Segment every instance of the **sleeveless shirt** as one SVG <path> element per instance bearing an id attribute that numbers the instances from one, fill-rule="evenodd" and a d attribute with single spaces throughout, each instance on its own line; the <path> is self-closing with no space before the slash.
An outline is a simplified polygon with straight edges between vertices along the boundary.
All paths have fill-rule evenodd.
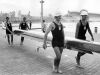
<path id="1" fill-rule="evenodd" d="M 81 21 L 82 20 L 79 21 L 80 23 L 78 35 L 78 38 L 81 39 L 86 39 L 86 35 L 85 37 L 86 32 L 89 27 L 89 23 L 87 22 L 86 26 L 83 25 Z"/>
<path id="2" fill-rule="evenodd" d="M 61 28 L 60 30 L 59 27 L 55 22 L 53 22 L 55 26 L 55 29 L 51 31 L 52 33 L 53 38 L 52 41 L 52 46 L 55 47 L 55 46 L 62 47 L 64 46 L 64 35 L 62 23 L 61 26 L 60 24 Z"/>

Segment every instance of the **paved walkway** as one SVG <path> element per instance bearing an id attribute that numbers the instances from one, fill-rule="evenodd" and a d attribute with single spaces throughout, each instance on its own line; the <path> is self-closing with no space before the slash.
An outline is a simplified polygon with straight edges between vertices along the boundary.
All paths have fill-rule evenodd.
<path id="1" fill-rule="evenodd" d="M 18 36 L 14 36 L 14 46 L 10 47 L 7 44 L 7 42 L 4 34 L 1 33 L 2 32 L 4 32 L 0 30 L 1 32 L 0 33 L 0 75 L 59 75 L 61 74 L 52 73 L 52 68 L 53 60 L 55 56 L 54 52 L 52 48 L 48 48 L 45 50 L 42 49 L 42 47 L 38 53 L 36 50 L 36 48 L 41 45 L 43 44 L 38 42 L 37 42 L 33 40 L 27 39 L 25 39 L 24 44 L 25 45 L 21 46 L 19 45 L 20 41 L 20 37 Z M 60 68 L 64 73 L 60 75 L 100 75 L 100 54 L 94 53 L 94 55 L 87 54 L 83 56 L 81 60 L 81 64 L 83 68 L 80 68 L 76 67 L 76 64 L 75 57 L 77 53 L 77 51 L 72 51 L 65 49 L 64 49 L 61 62 L 60 64 Z"/>

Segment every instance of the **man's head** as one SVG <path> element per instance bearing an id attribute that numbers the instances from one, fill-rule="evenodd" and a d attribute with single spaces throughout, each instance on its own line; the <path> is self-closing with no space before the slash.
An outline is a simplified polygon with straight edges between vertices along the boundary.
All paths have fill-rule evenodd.
<path id="1" fill-rule="evenodd" d="M 87 20 L 88 18 L 88 11 L 86 10 L 82 10 L 81 9 L 80 14 L 82 18 L 82 20 Z"/>
<path id="2" fill-rule="evenodd" d="M 6 17 L 6 21 L 9 21 L 9 17 Z"/>
<path id="3" fill-rule="evenodd" d="M 26 17 L 23 17 L 23 21 L 26 21 Z"/>
<path id="4" fill-rule="evenodd" d="M 54 18 L 58 21 L 62 20 L 61 19 L 61 13 L 56 13 L 54 16 Z"/>

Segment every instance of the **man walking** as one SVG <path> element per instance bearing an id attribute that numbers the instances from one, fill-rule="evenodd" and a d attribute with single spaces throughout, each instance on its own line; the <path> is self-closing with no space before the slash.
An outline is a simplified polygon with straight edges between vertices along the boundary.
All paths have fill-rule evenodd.
<path id="1" fill-rule="evenodd" d="M 29 27 L 26 21 L 26 17 L 23 17 L 23 21 L 20 23 L 19 28 L 20 29 L 25 30 L 29 29 Z M 20 45 L 23 45 L 24 37 L 21 37 L 21 41 Z"/>
<path id="2" fill-rule="evenodd" d="M 61 73 L 63 72 L 59 70 L 59 66 L 61 58 L 62 52 L 63 52 L 64 42 L 64 35 L 63 26 L 61 22 L 61 14 L 60 13 L 56 13 L 55 17 L 54 15 L 54 20 L 50 25 L 48 29 L 47 29 L 45 33 L 44 40 L 43 48 L 45 49 L 47 47 L 46 42 L 48 34 L 51 30 L 53 38 L 52 41 L 52 46 L 56 55 L 55 60 L 54 58 L 53 72 L 60 73 Z"/>
<path id="3" fill-rule="evenodd" d="M 88 12 L 85 10 L 81 10 L 80 13 L 81 18 L 77 24 L 76 31 L 75 38 L 83 40 L 86 40 L 86 36 L 85 35 L 87 31 L 88 29 L 88 31 L 91 36 L 91 40 L 94 41 L 94 39 L 91 31 L 89 26 L 88 17 Z M 87 53 L 82 52 L 78 52 L 76 59 L 77 64 L 80 68 L 80 60 L 81 56 L 82 56 Z M 92 53 L 92 52 L 91 51 L 91 53 Z"/>
<path id="4" fill-rule="evenodd" d="M 12 25 L 10 21 L 9 22 L 9 17 L 6 17 L 6 20 L 4 24 L 5 24 L 6 29 L 6 33 L 8 41 L 9 46 L 10 45 L 13 45 L 13 38 Z"/>

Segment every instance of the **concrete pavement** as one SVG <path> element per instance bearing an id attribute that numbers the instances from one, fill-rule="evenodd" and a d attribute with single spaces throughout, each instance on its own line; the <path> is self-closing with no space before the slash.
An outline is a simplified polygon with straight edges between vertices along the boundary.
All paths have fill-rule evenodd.
<path id="1" fill-rule="evenodd" d="M 8 46 L 7 41 L 5 37 L 5 34 L 1 34 L 5 32 L 0 30 L 1 31 L 0 34 L 0 75 L 59 75 L 61 74 L 52 73 L 52 68 L 53 60 L 55 56 L 54 52 L 52 48 L 47 48 L 46 50 L 40 49 L 40 51 L 38 52 L 36 52 L 36 48 L 41 45 L 43 44 L 38 42 L 37 42 L 34 40 L 29 39 L 25 39 L 24 44 L 23 46 L 18 45 L 20 44 L 20 37 L 18 36 L 14 36 L 14 45 L 11 47 Z M 81 62 L 81 66 L 84 68 L 80 68 L 76 67 L 76 64 L 75 57 L 77 53 L 77 51 L 72 51 L 65 49 L 64 50 L 62 55 L 62 59 L 60 64 L 60 68 L 63 72 L 64 73 L 60 75 L 100 75 L 99 72 L 100 74 L 100 54 L 94 53 L 93 55 L 87 54 L 82 57 Z"/>

